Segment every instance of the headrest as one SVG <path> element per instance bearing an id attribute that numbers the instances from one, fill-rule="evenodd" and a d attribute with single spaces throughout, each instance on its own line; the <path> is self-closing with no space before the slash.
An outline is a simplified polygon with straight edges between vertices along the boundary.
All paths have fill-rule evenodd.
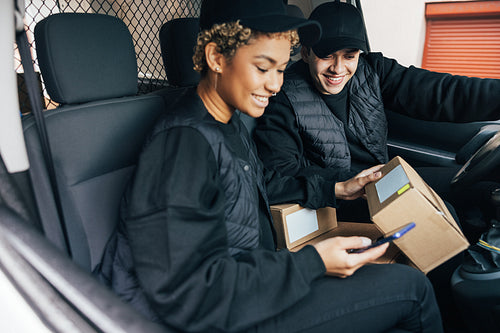
<path id="1" fill-rule="evenodd" d="M 162 56 L 168 81 L 170 85 L 183 87 L 196 85 L 200 78 L 200 74 L 193 69 L 194 65 L 192 60 L 199 30 L 199 22 L 198 18 L 177 18 L 167 22 L 161 27 L 159 35 Z"/>
<path id="2" fill-rule="evenodd" d="M 73 104 L 104 99 L 135 95 L 137 91 L 137 65 L 133 41 L 127 26 L 118 18 L 100 14 L 72 13 L 53 14 L 39 22 L 35 28 L 35 38 L 38 61 L 47 91 L 53 100 L 62 104 Z"/>

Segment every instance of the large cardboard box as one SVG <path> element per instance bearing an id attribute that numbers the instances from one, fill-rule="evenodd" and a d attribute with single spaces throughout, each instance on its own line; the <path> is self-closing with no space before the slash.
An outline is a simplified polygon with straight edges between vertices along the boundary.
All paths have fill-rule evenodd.
<path id="1" fill-rule="evenodd" d="M 369 184 L 365 187 L 371 219 L 384 234 L 396 229 L 410 222 L 416 222 L 416 227 L 394 242 L 404 253 L 415 267 L 426 273 L 466 249 L 469 244 L 458 225 L 442 200 L 423 180 L 413 168 L 400 157 L 395 157 L 381 169 L 383 177 L 377 181 Z"/>
<path id="2" fill-rule="evenodd" d="M 383 235 L 374 223 L 367 223 L 338 222 L 336 216 L 336 209 L 330 207 L 313 210 L 304 208 L 297 204 L 283 204 L 271 206 L 271 211 L 277 238 L 278 249 L 288 249 L 291 251 L 297 251 L 307 245 L 313 245 L 320 241 L 331 237 L 340 236 L 364 236 L 369 238 L 373 241 Z M 392 263 L 396 262 L 407 263 L 407 259 L 396 246 L 391 244 L 385 254 L 374 262 L 379 263 Z"/>

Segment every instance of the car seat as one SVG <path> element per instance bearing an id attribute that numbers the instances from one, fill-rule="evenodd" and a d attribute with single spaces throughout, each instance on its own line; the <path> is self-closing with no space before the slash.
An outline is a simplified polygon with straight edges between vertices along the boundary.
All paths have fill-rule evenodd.
<path id="1" fill-rule="evenodd" d="M 192 59 L 197 40 L 199 29 L 199 18 L 189 17 L 187 18 L 176 18 L 164 23 L 160 29 L 159 36 L 162 57 L 169 85 L 173 87 L 185 87 L 197 85 L 200 78 L 200 74 L 194 70 L 194 65 Z"/>
<path id="2" fill-rule="evenodd" d="M 200 78 L 200 74 L 194 70 L 194 65 L 192 59 L 196 43 L 199 30 L 199 18 L 187 17 L 189 18 L 175 18 L 163 24 L 159 32 L 159 37 L 161 49 L 161 53 L 168 84 L 165 88 L 152 92 L 152 94 L 159 95 L 164 99 L 167 105 L 171 105 L 182 93 L 186 89 L 197 85 Z"/>
<path id="3" fill-rule="evenodd" d="M 90 271 L 99 264 L 104 248 L 119 218 L 119 206 L 123 190 L 134 168 L 144 140 L 157 118 L 166 108 L 161 96 L 151 95 L 136 96 L 138 83 L 136 57 L 132 38 L 126 25 L 118 18 L 100 14 L 64 13 L 50 16 L 39 22 L 35 28 L 35 39 L 40 69 L 48 94 L 59 106 L 53 110 L 45 110 L 44 115 L 62 208 L 62 216 L 59 220 L 54 196 L 50 189 L 50 184 L 33 116 L 22 120 L 30 164 L 30 175 L 44 231 L 47 237 L 60 248 L 67 251 L 79 265 Z M 66 235 L 69 246 L 67 250 L 64 240 Z"/>

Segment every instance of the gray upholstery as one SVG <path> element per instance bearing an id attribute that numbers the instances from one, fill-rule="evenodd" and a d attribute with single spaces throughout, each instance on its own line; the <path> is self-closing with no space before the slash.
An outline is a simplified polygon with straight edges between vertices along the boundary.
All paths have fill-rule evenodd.
<path id="1" fill-rule="evenodd" d="M 182 87 L 193 86 L 197 84 L 200 78 L 200 74 L 193 69 L 194 65 L 192 59 L 196 43 L 199 30 L 199 22 L 198 18 L 177 18 L 164 23 L 160 30 L 159 35 L 162 56 L 169 85 L 176 87 Z"/>
<path id="2" fill-rule="evenodd" d="M 66 13 L 51 15 L 38 23 L 35 29 L 35 37 L 39 64 L 48 93 L 53 100 L 62 104 L 73 104 L 121 96 L 135 95 L 137 90 L 137 63 L 132 38 L 126 25 L 117 18 L 107 15 L 75 13 Z"/>
<path id="3" fill-rule="evenodd" d="M 41 21 L 36 28 L 36 41 L 42 75 L 51 97 L 66 104 L 44 113 L 63 210 L 64 222 L 68 232 L 73 259 L 84 268 L 92 270 L 99 264 L 104 247 L 119 218 L 119 203 L 126 184 L 134 168 L 144 140 L 157 118 L 164 110 L 163 98 L 153 95 L 134 96 L 137 86 L 137 72 L 134 49 L 128 29 L 122 21 L 110 16 L 95 14 L 58 14 Z M 62 236 L 53 197 L 49 195 L 49 183 L 33 118 L 29 117 L 23 120 L 35 194 L 45 233 L 57 246 L 64 248 Z M 134 54 L 133 67 L 130 57 Z"/>
<path id="4" fill-rule="evenodd" d="M 168 82 L 168 86 L 162 89 L 153 92 L 151 93 L 162 97 L 167 105 L 172 105 L 186 89 L 197 85 L 200 79 L 200 74 L 193 69 L 194 65 L 192 59 L 199 29 L 199 22 L 198 18 L 175 18 L 163 24 L 160 30 L 159 35 L 162 57 Z"/>

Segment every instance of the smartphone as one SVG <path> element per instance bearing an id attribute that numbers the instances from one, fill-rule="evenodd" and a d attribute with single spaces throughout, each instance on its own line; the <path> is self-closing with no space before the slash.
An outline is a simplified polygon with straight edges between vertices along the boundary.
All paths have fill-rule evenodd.
<path id="1" fill-rule="evenodd" d="M 352 253 L 361 253 L 367 250 L 381 245 L 385 243 L 390 242 L 401 237 L 416 226 L 414 222 L 411 222 L 391 233 L 387 236 L 382 238 L 380 238 L 369 246 L 363 248 L 353 249 L 348 250 L 347 252 Z"/>

